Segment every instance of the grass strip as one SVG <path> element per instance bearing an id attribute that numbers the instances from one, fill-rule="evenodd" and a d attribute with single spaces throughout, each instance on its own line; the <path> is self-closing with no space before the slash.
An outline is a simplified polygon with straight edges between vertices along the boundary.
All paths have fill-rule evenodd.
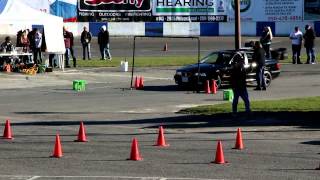
<path id="1" fill-rule="evenodd" d="M 261 112 L 311 112 L 320 111 L 320 96 L 318 97 L 308 97 L 304 98 L 286 99 L 276 100 L 256 101 L 252 101 L 251 104 L 251 109 L 252 111 Z M 179 111 L 178 113 L 188 114 L 203 115 L 211 115 L 225 113 L 230 113 L 232 112 L 231 107 L 231 103 L 229 102 L 227 103 L 212 105 L 199 106 L 197 107 L 184 109 Z M 239 103 L 238 108 L 239 112 L 245 110 L 243 102 Z"/>
<path id="2" fill-rule="evenodd" d="M 150 67 L 169 66 L 182 66 L 190 64 L 197 63 L 197 58 L 192 56 L 165 56 L 161 57 L 136 57 L 135 60 L 135 66 L 138 67 Z M 132 58 L 116 57 L 112 57 L 112 61 L 104 60 L 92 59 L 94 60 L 78 60 L 77 63 L 79 67 L 118 67 L 120 66 L 120 62 L 123 61 L 127 60 L 129 64 L 129 66 L 132 66 Z"/>

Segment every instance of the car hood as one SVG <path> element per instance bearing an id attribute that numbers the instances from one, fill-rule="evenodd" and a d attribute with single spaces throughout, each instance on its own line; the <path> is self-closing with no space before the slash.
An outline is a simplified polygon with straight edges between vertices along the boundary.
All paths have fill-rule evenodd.
<path id="1" fill-rule="evenodd" d="M 177 72 L 196 72 L 198 71 L 198 63 L 197 63 L 195 64 L 194 64 L 182 67 L 182 68 L 177 69 Z M 214 69 L 216 65 L 215 64 L 201 63 L 199 64 L 200 66 L 200 72 L 204 70 Z"/>

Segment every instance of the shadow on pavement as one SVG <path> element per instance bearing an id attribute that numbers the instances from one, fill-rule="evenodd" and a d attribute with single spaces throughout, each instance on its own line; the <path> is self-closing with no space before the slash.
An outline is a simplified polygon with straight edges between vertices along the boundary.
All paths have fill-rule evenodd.
<path id="1" fill-rule="evenodd" d="M 313 141 L 302 142 L 301 144 L 315 145 L 320 145 L 320 140 L 317 141 L 315 140 Z"/>
<path id="2" fill-rule="evenodd" d="M 235 118 L 228 113 L 212 115 L 185 115 L 170 117 L 154 118 L 148 119 L 126 120 L 117 120 L 83 121 L 87 125 L 125 125 L 123 124 L 132 125 L 140 125 L 145 127 L 143 128 L 156 128 L 160 125 L 165 125 L 166 128 L 195 128 L 218 127 L 233 127 L 260 126 L 298 126 L 304 128 L 316 129 L 320 128 L 320 122 L 317 117 L 319 118 L 320 112 L 252 112 L 249 116 L 239 112 L 239 116 Z M 33 126 L 51 126 L 74 125 L 79 125 L 79 121 L 63 121 L 49 120 L 47 121 L 43 121 L 21 122 L 12 123 L 12 125 L 19 126 L 19 125 L 24 126 L 28 125 Z M 16 114 L 67 114 L 70 112 L 16 112 Z M 72 114 L 86 114 L 86 112 L 72 112 Z"/>

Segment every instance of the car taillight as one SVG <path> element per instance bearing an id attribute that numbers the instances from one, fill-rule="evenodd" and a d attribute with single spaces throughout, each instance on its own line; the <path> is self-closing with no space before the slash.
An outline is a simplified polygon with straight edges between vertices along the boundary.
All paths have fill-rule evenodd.
<path id="1" fill-rule="evenodd" d="M 279 70 L 280 70 L 281 66 L 281 64 L 277 63 L 276 64 L 276 69 Z"/>

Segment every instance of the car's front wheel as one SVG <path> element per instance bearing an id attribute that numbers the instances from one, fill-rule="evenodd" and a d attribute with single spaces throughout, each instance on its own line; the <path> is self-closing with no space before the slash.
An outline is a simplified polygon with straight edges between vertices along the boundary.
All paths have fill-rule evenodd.
<path id="1" fill-rule="evenodd" d="M 269 87 L 271 85 L 272 77 L 271 73 L 269 71 L 265 71 L 264 74 L 265 81 L 266 85 L 266 87 Z"/>

